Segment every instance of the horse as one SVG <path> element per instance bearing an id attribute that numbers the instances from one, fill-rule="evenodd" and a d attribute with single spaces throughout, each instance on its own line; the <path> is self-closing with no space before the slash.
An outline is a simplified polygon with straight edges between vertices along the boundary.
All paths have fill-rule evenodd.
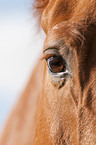
<path id="1" fill-rule="evenodd" d="M 1 140 L 1 145 L 53 145 L 96 145 L 96 0 L 35 0 L 35 6 L 36 10 L 40 18 L 40 24 L 46 35 L 46 38 L 44 43 L 42 60 L 38 63 L 28 84 L 28 85 L 17 104 L 3 132 Z"/>

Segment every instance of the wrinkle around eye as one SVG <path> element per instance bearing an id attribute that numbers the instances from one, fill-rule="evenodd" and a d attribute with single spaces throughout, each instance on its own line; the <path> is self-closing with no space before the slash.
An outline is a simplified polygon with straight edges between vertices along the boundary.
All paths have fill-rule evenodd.
<path id="1" fill-rule="evenodd" d="M 49 70 L 49 76 L 51 80 L 51 81 L 54 85 L 55 82 L 55 85 L 61 85 L 59 83 L 64 83 L 65 84 L 67 77 L 70 77 L 71 79 L 72 75 L 67 69 L 65 72 L 56 73 L 52 73 L 49 69 L 48 72 Z M 64 82 L 62 82 L 62 81 L 63 81 Z"/>
<path id="2" fill-rule="evenodd" d="M 48 53 L 48 51 L 52 51 L 56 52 L 54 51 L 59 51 L 60 49 L 58 45 L 56 46 L 52 46 L 44 48 L 43 52 L 44 54 L 47 50 Z"/>

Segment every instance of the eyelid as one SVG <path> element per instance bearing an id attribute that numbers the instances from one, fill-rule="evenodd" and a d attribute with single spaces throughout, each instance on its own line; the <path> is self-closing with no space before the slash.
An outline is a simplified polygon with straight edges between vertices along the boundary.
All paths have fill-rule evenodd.
<path id="1" fill-rule="evenodd" d="M 42 55 L 41 59 L 46 59 L 46 60 L 51 57 L 56 56 L 60 56 L 60 55 L 57 49 L 55 48 L 51 48 L 49 49 L 48 49 L 44 51 L 43 52 L 43 57 Z"/>
<path id="2" fill-rule="evenodd" d="M 46 59 L 46 60 L 51 57 L 56 56 L 61 56 L 57 54 L 52 53 L 54 54 L 51 53 L 49 54 L 45 54 L 40 58 L 42 59 Z"/>
<path id="3" fill-rule="evenodd" d="M 64 72 L 56 73 L 52 73 L 54 77 L 59 78 L 60 77 L 64 79 L 65 74 L 66 75 L 70 75 L 71 77 L 72 73 L 71 73 L 67 70 Z"/>

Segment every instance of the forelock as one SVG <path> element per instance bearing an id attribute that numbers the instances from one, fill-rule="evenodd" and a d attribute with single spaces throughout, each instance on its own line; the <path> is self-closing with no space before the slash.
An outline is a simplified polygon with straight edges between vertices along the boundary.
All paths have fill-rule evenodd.
<path id="1" fill-rule="evenodd" d="M 33 6 L 34 8 L 35 6 L 36 12 L 40 15 L 41 15 L 43 11 L 49 2 L 49 0 L 35 0 Z"/>

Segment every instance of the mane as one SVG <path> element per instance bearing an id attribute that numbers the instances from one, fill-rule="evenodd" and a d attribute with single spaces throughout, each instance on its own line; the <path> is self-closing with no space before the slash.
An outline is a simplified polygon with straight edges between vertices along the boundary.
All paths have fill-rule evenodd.
<path id="1" fill-rule="evenodd" d="M 77 5 L 75 9 L 74 16 L 73 14 L 72 20 L 76 21 L 77 22 L 81 22 L 79 21 L 84 22 L 86 23 L 84 24 L 89 24 L 95 22 L 96 20 L 96 0 L 80 0 Z"/>
<path id="2" fill-rule="evenodd" d="M 64 19 L 63 24 L 65 29 L 63 30 L 68 32 L 66 32 L 66 38 L 68 34 L 68 38 L 70 35 L 70 42 L 69 39 L 65 41 L 69 41 L 68 43 L 72 45 L 72 44 L 75 45 L 75 44 L 78 45 L 80 44 L 82 46 L 84 42 L 85 38 L 85 33 L 90 25 L 91 24 L 95 26 L 96 28 L 96 0 L 71 0 L 73 1 L 67 0 L 54 0 L 57 1 L 57 9 L 55 9 L 54 14 L 52 20 L 52 25 L 53 23 L 57 17 L 58 13 L 59 15 L 63 15 Z M 46 9 L 47 5 L 51 3 L 53 1 L 51 0 L 35 0 L 35 7 L 37 12 L 40 16 L 41 17 L 44 10 Z M 67 8 L 66 10 L 66 6 L 70 6 Z M 54 5 L 51 6 L 54 7 Z M 63 14 L 64 12 L 64 16 Z M 66 18 L 67 17 L 69 18 Z"/>
<path id="3" fill-rule="evenodd" d="M 36 12 L 40 15 L 41 15 L 43 11 L 49 2 L 49 0 L 35 0 L 33 6 L 36 10 Z"/>
<path id="4" fill-rule="evenodd" d="M 96 0 L 76 0 L 76 1 L 75 9 L 73 4 L 73 8 L 70 9 L 74 9 L 73 15 L 71 15 L 71 20 L 77 22 L 82 22 L 80 21 L 87 23 L 85 22 L 89 23 L 94 22 L 96 21 Z M 34 5 L 35 8 L 37 13 L 40 15 L 42 15 L 42 13 L 48 4 L 49 2 L 49 0 L 35 0 Z M 64 0 L 64 4 L 66 2 L 67 5 L 68 1 L 66 0 Z M 66 15 L 70 15 L 68 14 L 71 12 L 67 11 Z M 73 0 L 74 3 L 75 0 Z"/>

